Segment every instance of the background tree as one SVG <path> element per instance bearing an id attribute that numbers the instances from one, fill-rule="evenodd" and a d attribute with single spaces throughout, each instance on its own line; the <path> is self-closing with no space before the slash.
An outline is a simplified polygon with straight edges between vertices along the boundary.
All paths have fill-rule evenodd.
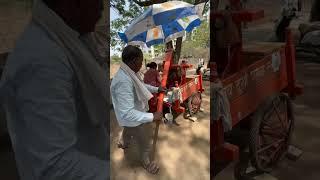
<path id="1" fill-rule="evenodd" d="M 125 27 L 129 26 L 133 19 L 137 17 L 149 6 L 153 4 L 164 3 L 162 2 L 167 2 L 167 0 L 149 0 L 145 1 L 131 0 L 111 0 L 110 2 L 110 6 L 118 13 L 119 17 L 111 22 L 111 32 L 110 30 L 111 40 L 110 45 L 112 49 L 119 50 L 123 48 L 124 44 L 120 39 L 117 34 L 117 32 L 122 32 L 127 28 Z M 209 3 L 206 3 L 210 0 L 183 0 L 186 2 L 196 5 L 205 2 L 206 4 L 204 11 L 206 13 L 209 9 Z M 178 38 L 176 41 L 176 59 L 179 59 L 181 51 L 182 39 L 183 38 Z M 159 46 L 155 48 L 158 50 L 164 48 L 160 46 Z M 172 42 L 170 42 L 166 44 L 172 44 Z"/>
<path id="2" fill-rule="evenodd" d="M 187 36 L 186 41 L 183 42 L 181 52 L 181 56 L 184 57 L 206 58 L 208 57 L 210 41 L 210 37 L 209 22 L 205 21 L 203 21 L 202 24 L 191 33 Z"/>

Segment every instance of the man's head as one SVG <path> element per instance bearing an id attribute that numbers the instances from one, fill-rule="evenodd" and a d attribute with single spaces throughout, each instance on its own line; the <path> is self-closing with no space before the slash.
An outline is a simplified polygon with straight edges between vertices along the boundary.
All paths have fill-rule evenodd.
<path id="1" fill-rule="evenodd" d="M 153 69 L 157 69 L 157 64 L 154 62 L 150 62 L 152 63 L 148 63 L 147 66 L 148 67 Z"/>
<path id="2" fill-rule="evenodd" d="M 141 69 L 143 61 L 143 54 L 141 50 L 137 47 L 129 45 L 125 47 L 122 53 L 122 61 L 132 69 L 135 73 L 139 71 Z"/>
<path id="3" fill-rule="evenodd" d="M 81 34 L 85 34 L 87 33 L 94 32 L 95 26 L 99 19 L 101 18 L 103 9 L 103 0 L 41 0 L 46 3 L 49 8 L 53 10 L 57 14 L 65 21 L 65 23 L 73 29 Z"/>

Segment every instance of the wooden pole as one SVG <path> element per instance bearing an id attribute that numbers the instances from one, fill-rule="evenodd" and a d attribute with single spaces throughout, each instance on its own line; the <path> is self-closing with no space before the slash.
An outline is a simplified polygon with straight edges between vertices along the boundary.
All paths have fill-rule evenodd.
<path id="1" fill-rule="evenodd" d="M 166 53 L 165 58 L 163 72 L 161 83 L 161 85 L 162 87 L 166 87 L 169 71 L 171 64 L 173 60 L 173 51 L 172 49 L 168 49 Z M 151 160 L 154 160 L 155 158 L 156 149 L 156 145 L 158 137 L 158 133 L 160 124 L 160 122 L 157 122 L 153 138 L 153 150 L 151 156 Z M 164 92 L 160 92 L 162 93 L 159 93 L 157 107 L 157 112 L 163 112 L 163 106 Z"/>

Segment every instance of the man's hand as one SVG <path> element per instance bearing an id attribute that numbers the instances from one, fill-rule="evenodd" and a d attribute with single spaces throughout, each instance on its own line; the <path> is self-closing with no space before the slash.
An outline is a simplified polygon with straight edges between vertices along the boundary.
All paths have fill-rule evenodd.
<path id="1" fill-rule="evenodd" d="M 165 87 L 161 87 L 161 85 L 158 89 L 158 93 L 162 92 L 166 92 L 167 90 L 167 88 Z"/>
<path id="2" fill-rule="evenodd" d="M 156 122 L 160 122 L 161 121 L 163 116 L 162 112 L 154 112 L 153 115 L 153 121 Z"/>

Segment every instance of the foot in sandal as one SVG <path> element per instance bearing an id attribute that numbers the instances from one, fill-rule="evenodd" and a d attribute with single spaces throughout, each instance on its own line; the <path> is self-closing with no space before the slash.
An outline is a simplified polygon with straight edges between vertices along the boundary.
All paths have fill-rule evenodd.
<path id="1" fill-rule="evenodd" d="M 146 169 L 146 171 L 152 174 L 156 174 L 158 173 L 160 168 L 159 167 L 156 162 L 147 160 L 148 161 L 144 161 L 142 164 L 144 169 Z"/>

